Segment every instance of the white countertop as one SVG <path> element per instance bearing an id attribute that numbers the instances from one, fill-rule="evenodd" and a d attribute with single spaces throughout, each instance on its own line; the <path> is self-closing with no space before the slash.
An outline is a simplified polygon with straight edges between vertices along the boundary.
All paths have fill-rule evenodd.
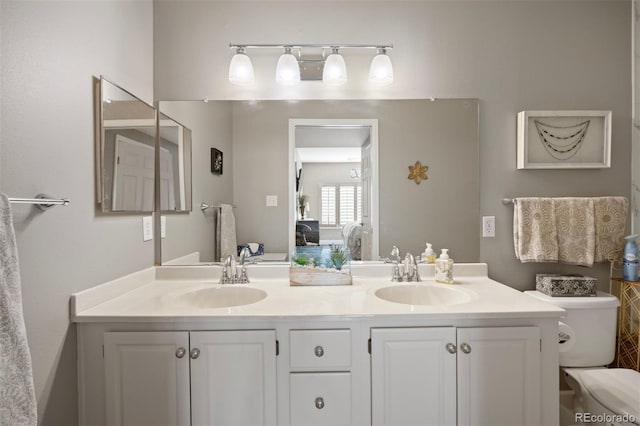
<path id="1" fill-rule="evenodd" d="M 516 318 L 559 318 L 564 314 L 564 310 L 536 299 L 486 277 L 486 264 L 455 265 L 456 276 L 455 283 L 450 285 L 434 282 L 432 265 L 421 265 L 420 269 L 424 280 L 420 283 L 391 283 L 390 278 L 390 265 L 381 264 L 373 268 L 353 266 L 353 286 L 289 286 L 287 275 L 288 265 L 249 267 L 251 283 L 219 285 L 218 279 L 220 268 L 216 266 L 178 267 L 165 267 L 153 268 L 71 295 L 71 317 L 74 322 L 150 322 L 208 320 L 218 317 L 252 318 L 301 317 L 406 316 L 425 315 L 435 319 Z M 382 300 L 375 295 L 375 291 L 385 286 L 417 285 L 444 286 L 468 296 L 463 303 L 448 305 L 409 305 Z M 266 298 L 255 303 L 239 306 L 219 308 L 206 307 L 206 301 L 194 303 L 193 292 L 205 289 L 236 286 L 255 288 L 266 292 Z"/>

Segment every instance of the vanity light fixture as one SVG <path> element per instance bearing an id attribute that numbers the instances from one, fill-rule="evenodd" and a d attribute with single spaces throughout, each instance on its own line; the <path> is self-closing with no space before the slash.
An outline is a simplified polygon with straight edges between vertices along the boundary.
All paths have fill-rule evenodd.
<path id="1" fill-rule="evenodd" d="M 324 84 L 331 86 L 336 86 L 341 85 L 347 82 L 347 75 L 346 64 L 343 57 L 339 53 L 339 47 L 332 47 L 332 52 L 326 59 L 324 66 L 322 80 Z"/>
<path id="2" fill-rule="evenodd" d="M 378 86 L 385 86 L 391 84 L 394 78 L 393 66 L 385 48 L 379 46 L 377 55 L 372 60 L 369 72 L 369 82 Z"/>
<path id="3" fill-rule="evenodd" d="M 291 53 L 292 49 L 288 46 L 284 47 L 284 52 L 279 58 L 276 69 L 276 82 L 283 85 L 297 85 L 300 81 L 300 69 L 297 58 Z"/>
<path id="4" fill-rule="evenodd" d="M 244 46 L 236 46 L 236 54 L 232 57 L 229 68 L 229 81 L 234 84 L 239 85 L 251 85 L 254 81 L 254 75 L 253 66 L 250 58 L 246 55 Z"/>
<path id="5" fill-rule="evenodd" d="M 284 53 L 278 59 L 275 75 L 277 84 L 294 85 L 302 81 L 322 80 L 327 86 L 338 86 L 347 82 L 347 72 L 346 63 L 340 51 L 347 49 L 376 49 L 378 53 L 372 60 L 369 72 L 369 81 L 372 85 L 383 86 L 393 82 L 393 67 L 387 51 L 393 48 L 392 44 L 381 45 L 347 44 L 340 45 L 330 44 L 289 44 L 285 45 L 275 44 L 229 44 L 230 48 L 235 49 L 236 53 L 232 58 L 229 69 L 229 81 L 234 84 L 243 85 L 248 85 L 254 82 L 253 68 L 249 56 L 245 53 L 245 49 L 284 49 Z M 315 56 L 302 54 L 304 49 L 309 50 L 315 50 Z M 325 58 L 325 50 L 331 50 L 330 54 Z M 292 49 L 298 49 L 297 56 L 292 53 Z M 318 58 L 318 50 L 322 50 L 322 56 Z"/>

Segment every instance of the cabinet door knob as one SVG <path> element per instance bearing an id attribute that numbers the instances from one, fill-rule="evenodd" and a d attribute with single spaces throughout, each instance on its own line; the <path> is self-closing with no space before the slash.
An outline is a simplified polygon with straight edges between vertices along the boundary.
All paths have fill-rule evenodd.
<path id="1" fill-rule="evenodd" d="M 317 409 L 323 409 L 325 405 L 324 401 L 322 397 L 317 397 L 315 400 L 315 405 Z"/>
<path id="2" fill-rule="evenodd" d="M 452 343 L 447 343 L 446 346 L 446 350 L 451 354 L 455 354 L 457 350 L 456 345 Z"/>
<path id="3" fill-rule="evenodd" d="M 175 355 L 176 357 L 180 359 L 184 357 L 186 353 L 186 349 L 182 347 L 180 347 L 176 350 Z"/>
<path id="4" fill-rule="evenodd" d="M 319 345 L 314 348 L 314 352 L 317 357 L 322 357 L 324 354 L 324 350 L 322 346 Z"/>
<path id="5" fill-rule="evenodd" d="M 200 350 L 197 348 L 195 348 L 190 351 L 190 358 L 193 359 L 198 359 L 200 354 Z"/>
<path id="6" fill-rule="evenodd" d="M 468 354 L 471 352 L 471 348 L 469 344 L 465 343 L 462 343 L 460 346 L 461 349 L 463 353 Z"/>

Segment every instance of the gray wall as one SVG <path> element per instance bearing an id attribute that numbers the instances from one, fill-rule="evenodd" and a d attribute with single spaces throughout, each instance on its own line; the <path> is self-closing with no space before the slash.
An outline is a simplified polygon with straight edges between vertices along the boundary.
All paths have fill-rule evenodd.
<path id="1" fill-rule="evenodd" d="M 189 213 L 166 214 L 166 238 L 162 240 L 162 262 L 183 256 L 196 251 L 200 251 L 200 261 L 213 262 L 214 209 L 208 209 L 203 213 L 200 209 L 201 202 L 213 205 L 233 202 L 232 185 L 233 168 L 231 102 L 186 102 L 160 102 L 159 107 L 161 111 L 192 130 L 192 177 L 193 211 Z M 211 174 L 210 151 L 212 147 L 223 151 L 223 175 Z"/>
<path id="2" fill-rule="evenodd" d="M 153 100 L 152 62 L 153 18 L 151 1 L 102 1 L 80 2 L 38 1 L 4 1 L 0 2 L 1 51 L 0 128 L 0 190 L 12 197 L 31 197 L 40 192 L 68 197 L 72 204 L 42 213 L 27 205 L 14 205 L 13 212 L 18 244 L 25 320 L 33 362 L 36 392 L 41 425 L 77 425 L 76 330 L 69 322 L 68 300 L 72 293 L 153 265 L 153 242 L 142 243 L 141 217 L 137 216 L 103 216 L 96 213 L 94 167 L 93 77 L 104 74 L 148 102 Z"/>
<path id="3" fill-rule="evenodd" d="M 421 253 L 427 240 L 437 248 L 447 247 L 458 261 L 479 261 L 478 148 L 477 144 L 478 112 L 476 100 L 438 100 L 433 102 L 425 100 L 344 101 L 307 101 L 294 103 L 282 101 L 233 102 L 233 148 L 236 167 L 233 180 L 234 202 L 236 207 L 238 241 L 269 242 L 272 247 L 264 247 L 269 252 L 287 252 L 288 239 L 288 126 L 290 118 L 377 118 L 379 139 L 379 252 L 385 257 L 396 244 L 403 252 Z M 417 161 L 428 166 L 428 180 L 418 185 L 408 179 L 408 167 Z M 265 207 L 265 195 L 279 195 L 279 207 Z"/>
<path id="4" fill-rule="evenodd" d="M 496 215 L 496 237 L 480 241 L 481 260 L 488 262 L 491 277 L 520 289 L 531 288 L 536 271 L 581 272 L 601 277 L 601 287 L 606 288 L 607 267 L 602 265 L 589 269 L 551 265 L 521 264 L 514 258 L 511 231 L 512 211 L 500 203 L 501 198 L 516 196 L 549 196 L 630 195 L 631 135 L 631 1 L 523 1 L 340 1 L 298 2 L 274 1 L 158 2 L 155 8 L 155 94 L 158 99 L 200 99 L 204 97 L 226 99 L 379 98 L 463 97 L 480 99 L 480 215 Z M 613 110 L 612 168 L 604 170 L 566 171 L 519 171 L 515 169 L 516 112 L 535 109 L 546 110 L 571 109 Z M 366 83 L 366 72 L 370 56 L 356 53 L 345 54 L 350 76 L 347 86 L 329 89 L 318 83 L 304 83 L 296 87 L 278 87 L 272 80 L 278 52 L 252 54 L 257 83 L 251 88 L 233 86 L 227 82 L 228 62 L 231 56 L 228 43 L 250 43 L 393 43 L 392 57 L 396 79 L 391 86 L 371 90 Z M 189 78 L 184 78 L 184 64 L 199 64 L 189 67 Z"/>

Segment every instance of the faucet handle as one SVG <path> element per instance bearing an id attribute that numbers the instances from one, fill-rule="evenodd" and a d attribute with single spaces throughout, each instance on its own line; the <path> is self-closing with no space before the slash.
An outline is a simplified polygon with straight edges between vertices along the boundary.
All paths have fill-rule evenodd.
<path id="1" fill-rule="evenodd" d="M 394 245 L 390 254 L 393 257 L 395 257 L 397 262 L 401 261 L 400 260 L 400 251 L 397 246 Z"/>

